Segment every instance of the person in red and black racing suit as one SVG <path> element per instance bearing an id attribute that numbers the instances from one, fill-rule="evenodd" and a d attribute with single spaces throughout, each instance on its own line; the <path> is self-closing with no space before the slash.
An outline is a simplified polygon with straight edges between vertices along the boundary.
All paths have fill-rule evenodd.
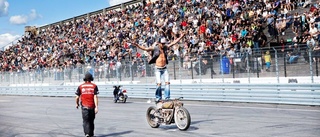
<path id="1" fill-rule="evenodd" d="M 84 131 L 86 137 L 90 137 L 94 136 L 94 122 L 95 116 L 98 112 L 98 96 L 97 96 L 99 93 L 97 85 L 96 85 L 93 83 L 90 82 L 93 81 L 93 77 L 90 73 L 86 73 L 84 79 L 85 83 L 81 84 L 78 88 L 75 93 L 76 95 L 76 106 L 77 110 L 79 107 L 79 102 L 80 102 L 82 110 L 83 127 Z M 81 103 L 80 101 L 81 99 Z"/>

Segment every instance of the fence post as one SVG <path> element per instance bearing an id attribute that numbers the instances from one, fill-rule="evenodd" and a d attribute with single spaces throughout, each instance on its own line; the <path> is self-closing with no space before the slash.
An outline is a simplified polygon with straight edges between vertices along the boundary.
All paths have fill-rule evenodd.
<path id="1" fill-rule="evenodd" d="M 80 72 L 81 71 L 79 67 L 77 67 L 78 72 L 77 70 L 78 74 L 78 82 L 82 82 L 79 80 L 81 79 Z"/>
<path id="2" fill-rule="evenodd" d="M 248 79 L 248 83 L 252 83 L 250 81 L 250 69 L 251 71 L 249 60 L 250 62 L 250 58 L 248 52 L 246 52 L 247 63 L 246 61 L 247 65 L 247 71 Z"/>
<path id="3" fill-rule="evenodd" d="M 276 71 L 277 79 L 277 83 L 280 83 L 279 78 L 279 72 L 278 59 L 278 55 L 276 54 L 278 54 L 276 49 L 273 47 L 272 47 L 275 52 L 275 59 Z"/>
<path id="4" fill-rule="evenodd" d="M 145 68 L 143 68 L 144 70 L 144 76 L 147 84 L 148 79 L 146 75 L 146 73 L 147 61 L 145 57 L 144 60 L 143 58 Z"/>
<path id="5" fill-rule="evenodd" d="M 302 36 L 304 31 L 303 28 L 303 27 L 302 14 L 301 16 L 300 14 L 300 27 L 301 31 L 300 32 L 300 36 Z"/>
<path id="6" fill-rule="evenodd" d="M 181 66 L 182 68 L 181 63 L 181 57 L 177 58 L 179 59 L 179 75 L 180 85 L 182 83 L 181 74 Z"/>
<path id="7" fill-rule="evenodd" d="M 235 69 L 234 65 L 235 61 L 234 63 L 234 58 L 232 58 L 232 65 L 231 63 L 232 70 L 233 78 L 235 78 L 235 70 L 233 69 Z"/>
<path id="8" fill-rule="evenodd" d="M 175 70 L 176 66 L 176 63 L 175 62 L 177 61 L 173 60 L 173 68 L 174 76 L 174 80 L 176 80 L 176 68 Z"/>
<path id="9" fill-rule="evenodd" d="M 257 63 L 253 65 L 256 65 L 257 78 L 259 78 L 259 65 L 258 58 L 255 52 L 255 63 Z"/>
<path id="10" fill-rule="evenodd" d="M 193 72 L 193 61 L 191 59 L 190 63 L 191 61 L 191 79 L 193 80 L 194 79 Z"/>
<path id="11" fill-rule="evenodd" d="M 107 63 L 109 64 L 107 70 L 107 76 L 109 82 L 110 80 L 110 62 Z"/>
<path id="12" fill-rule="evenodd" d="M 318 61 L 317 60 L 319 59 L 316 59 L 316 75 L 318 78 Z"/>
<path id="13" fill-rule="evenodd" d="M 119 71 L 119 80 L 122 81 L 122 77 L 123 69 L 122 71 L 121 66 L 118 71 Z M 122 64 L 121 65 L 122 67 Z"/>
<path id="14" fill-rule="evenodd" d="M 311 83 L 314 83 L 313 73 L 312 60 L 312 52 L 311 48 L 307 48 L 309 49 L 309 61 L 310 71 L 311 79 Z"/>
<path id="15" fill-rule="evenodd" d="M 285 53 L 283 53 L 284 61 L 284 73 L 285 77 L 287 77 L 286 68 L 286 63 L 287 65 L 286 61 L 286 57 Z"/>
<path id="16" fill-rule="evenodd" d="M 222 54 L 220 54 L 220 64 L 219 62 L 220 66 L 220 74 L 222 74 L 222 83 L 224 83 L 224 75 L 222 63 L 223 63 L 222 60 Z"/>
<path id="17" fill-rule="evenodd" d="M 199 70 L 200 82 L 201 84 L 202 82 L 202 75 L 201 64 L 202 60 L 201 55 L 197 56 L 199 57 L 199 63 L 198 61 L 199 64 L 199 68 L 198 66 Z"/>

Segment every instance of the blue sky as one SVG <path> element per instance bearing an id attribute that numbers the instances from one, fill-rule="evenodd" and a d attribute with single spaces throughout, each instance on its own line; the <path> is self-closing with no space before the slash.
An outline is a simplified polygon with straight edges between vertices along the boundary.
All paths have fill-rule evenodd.
<path id="1" fill-rule="evenodd" d="M 125 2 L 131 0 L 0 0 L 0 49 L 8 44 L 14 40 L 20 37 L 24 34 L 24 26 L 42 26 L 48 24 L 54 23 L 62 20 L 72 18 L 72 17 L 99 10 L 107 7 Z"/>

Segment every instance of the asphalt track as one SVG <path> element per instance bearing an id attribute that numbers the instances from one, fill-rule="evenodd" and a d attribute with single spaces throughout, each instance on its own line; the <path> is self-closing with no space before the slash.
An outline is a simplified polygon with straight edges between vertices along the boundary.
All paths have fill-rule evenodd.
<path id="1" fill-rule="evenodd" d="M 179 137 L 320 137 L 320 107 L 316 106 L 305 106 L 266 104 L 236 103 L 208 102 L 190 101 L 184 101 L 185 107 L 189 110 L 192 120 L 190 128 L 186 131 L 179 131 L 175 125 L 162 125 L 158 128 L 152 128 L 147 124 L 145 116 L 146 109 L 154 103 L 147 103 L 147 99 L 133 99 L 129 98 L 127 103 L 113 103 L 111 98 L 99 98 L 99 112 L 96 116 L 95 125 L 95 137 L 164 137 L 168 136 Z M 75 102 L 74 98 L 68 97 L 42 97 L 20 96 L 0 96 L 0 137 L 80 137 L 84 136 L 82 126 L 81 112 L 75 108 Z"/>

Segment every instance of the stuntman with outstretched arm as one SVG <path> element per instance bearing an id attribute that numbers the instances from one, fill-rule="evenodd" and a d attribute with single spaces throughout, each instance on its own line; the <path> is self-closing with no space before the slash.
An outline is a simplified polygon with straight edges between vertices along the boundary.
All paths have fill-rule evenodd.
<path id="1" fill-rule="evenodd" d="M 169 84 L 170 86 L 169 77 L 169 76 L 167 68 L 168 61 L 167 56 L 168 48 L 172 47 L 174 45 L 182 39 L 185 35 L 185 34 L 183 31 L 180 35 L 180 37 L 168 44 L 166 38 L 164 38 L 164 37 L 160 39 L 160 42 L 156 42 L 152 47 L 146 47 L 136 44 L 138 43 L 133 43 L 133 45 L 145 51 L 153 51 L 153 56 L 151 60 L 150 59 L 149 64 L 151 64 L 155 63 L 155 73 L 156 81 L 157 85 L 155 94 L 156 100 L 156 102 L 159 102 L 162 98 L 161 83 L 164 78 L 165 86 L 165 92 L 164 96 L 166 100 L 169 99 L 170 99 L 170 89 Z"/>

